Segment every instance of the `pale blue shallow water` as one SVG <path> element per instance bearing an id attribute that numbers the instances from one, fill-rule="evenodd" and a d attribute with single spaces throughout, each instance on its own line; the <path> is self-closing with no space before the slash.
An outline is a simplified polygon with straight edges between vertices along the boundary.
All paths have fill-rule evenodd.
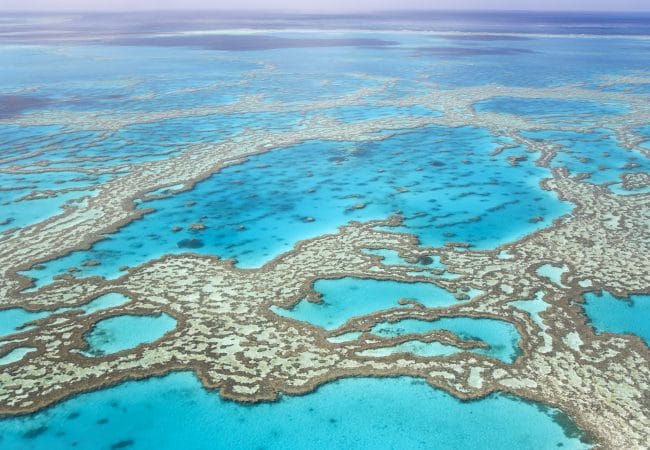
<path id="1" fill-rule="evenodd" d="M 650 295 L 632 295 L 627 299 L 618 298 L 605 291 L 599 295 L 595 293 L 588 293 L 584 295 L 585 300 L 584 309 L 592 325 L 598 333 L 608 332 L 615 333 L 633 334 L 638 336 L 650 347 Z"/>
<path id="2" fill-rule="evenodd" d="M 500 97 L 496 97 L 479 102 L 474 105 L 475 110 L 479 112 L 495 112 L 525 116 L 530 119 L 543 122 L 547 121 L 557 125 L 567 124 L 585 126 L 592 125 L 595 119 L 601 119 L 608 116 L 624 114 L 629 110 L 623 105 L 615 103 L 600 103 L 582 100 Z"/>
<path id="3" fill-rule="evenodd" d="M 121 305 L 126 303 L 131 300 L 126 296 L 122 294 L 118 293 L 108 293 L 92 300 L 88 303 L 80 307 L 86 314 L 90 314 L 97 311 Z"/>
<path id="4" fill-rule="evenodd" d="M 28 354 L 32 352 L 38 350 L 33 347 L 18 347 L 11 350 L 0 357 L 0 366 L 5 365 L 11 364 L 17 362 L 21 360 Z"/>
<path id="5" fill-rule="evenodd" d="M 28 322 L 48 316 L 49 312 L 32 312 L 19 308 L 13 308 L 0 311 L 0 337 L 12 334 L 21 328 Z"/>
<path id="6" fill-rule="evenodd" d="M 423 333 L 435 330 L 448 330 L 464 339 L 479 340 L 489 345 L 487 349 L 479 348 L 470 350 L 473 352 L 496 358 L 507 363 L 513 363 L 520 351 L 518 344 L 520 337 L 515 326 L 508 322 L 483 318 L 455 317 L 451 318 L 444 318 L 430 322 L 420 320 L 408 319 L 393 323 L 382 323 L 375 325 L 371 331 L 374 334 L 385 337 L 401 336 L 412 333 Z"/>
<path id="7" fill-rule="evenodd" d="M 157 316 L 126 315 L 110 317 L 97 322 L 85 338 L 89 348 L 83 352 L 89 356 L 101 356 L 133 348 L 144 343 L 150 343 L 160 338 L 166 333 L 173 330 L 176 326 L 176 320 L 167 314 L 163 313 Z"/>
<path id="8" fill-rule="evenodd" d="M 3 205 L 0 220 L 0 229 L 5 230 L 9 230 L 15 227 L 22 227 L 35 224 L 43 221 L 63 212 L 61 208 L 65 205 L 73 205 L 73 202 L 81 197 L 94 194 L 92 191 L 70 191 L 72 192 L 63 193 L 51 198 L 44 198 L 14 202 L 15 199 L 7 200 L 7 204 Z"/>
<path id="9" fill-rule="evenodd" d="M 545 302 L 543 292 L 539 291 L 533 299 L 520 300 L 509 303 L 518 309 L 525 311 L 530 314 L 531 318 L 535 321 L 540 328 L 545 329 L 545 325 L 543 320 L 539 314 L 544 311 L 550 306 L 549 303 Z"/>
<path id="10" fill-rule="evenodd" d="M 119 293 L 108 293 L 91 300 L 87 303 L 78 307 L 62 308 L 52 311 L 30 311 L 20 308 L 11 308 L 0 311 L 0 339 L 4 336 L 25 330 L 38 324 L 27 325 L 28 322 L 36 321 L 54 314 L 65 312 L 71 309 L 79 309 L 85 314 L 91 314 L 97 311 L 121 305 L 129 301 L 129 298 Z"/>
<path id="11" fill-rule="evenodd" d="M 75 448 L 102 450 L 124 448 L 136 450 L 194 449 L 281 449 L 288 448 L 311 449 L 321 448 L 410 449 L 552 449 L 556 448 L 581 449 L 590 447 L 581 441 L 570 421 L 557 410 L 537 406 L 509 396 L 493 395 L 477 402 L 463 402 L 416 379 L 408 378 L 376 379 L 345 379 L 322 386 L 314 393 L 304 396 L 283 398 L 277 403 L 248 406 L 222 400 L 217 393 L 205 391 L 192 373 L 177 373 L 165 377 L 126 383 L 113 388 L 78 396 L 31 416 L 0 420 L 0 441 L 2 447 L 14 450 L 33 449 L 61 450 Z"/>
<path id="12" fill-rule="evenodd" d="M 424 283 L 411 283 L 350 278 L 329 280 L 318 280 L 314 285 L 314 290 L 322 295 L 322 301 L 318 303 L 303 300 L 289 310 L 276 307 L 272 310 L 277 314 L 332 330 L 344 325 L 349 319 L 382 310 L 405 307 L 398 303 L 400 299 L 412 299 L 429 308 L 448 306 L 458 302 L 451 293 L 432 284 Z M 479 340 L 489 345 L 489 348 L 476 348 L 469 351 L 493 357 L 508 363 L 513 363 L 520 351 L 518 345 L 520 337 L 515 327 L 507 322 L 483 318 L 455 317 L 445 318 L 430 322 L 418 320 L 405 320 L 394 323 L 379 323 L 370 331 L 378 336 L 387 337 L 401 336 L 407 334 L 419 334 L 435 330 L 449 330 L 463 339 Z M 450 355 L 464 350 L 435 342 L 429 343 L 411 341 L 405 344 L 364 353 L 369 355 L 382 356 L 391 353 L 408 352 L 424 356 Z M 348 340 L 334 338 L 338 342 Z M 472 297 L 479 292 L 470 292 Z"/>
<path id="13" fill-rule="evenodd" d="M 274 312 L 283 316 L 307 322 L 331 330 L 343 325 L 349 318 L 365 315 L 376 311 L 401 307 L 398 303 L 400 299 L 413 299 L 428 307 L 443 307 L 458 302 L 451 293 L 435 285 L 427 283 L 412 283 L 378 280 L 351 278 L 350 277 L 332 280 L 318 280 L 314 285 L 314 290 L 322 295 L 322 302 L 315 303 L 304 300 L 299 303 L 289 310 L 274 307 Z"/>

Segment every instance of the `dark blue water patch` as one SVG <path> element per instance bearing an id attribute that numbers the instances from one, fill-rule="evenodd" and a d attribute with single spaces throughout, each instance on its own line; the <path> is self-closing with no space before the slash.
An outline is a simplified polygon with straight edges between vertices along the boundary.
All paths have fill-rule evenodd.
<path id="1" fill-rule="evenodd" d="M 194 238 L 190 239 L 186 239 L 180 240 L 177 244 L 179 248 L 193 249 L 197 249 L 203 247 L 205 243 L 199 239 Z"/>
<path id="2" fill-rule="evenodd" d="M 127 97 L 122 95 L 117 95 L 112 98 L 101 96 L 67 97 L 63 95 L 57 94 L 50 97 L 46 96 L 28 95 L 0 95 L 0 119 L 6 119 L 18 116 L 23 113 L 46 109 L 54 111 L 59 110 L 83 110 L 94 109 L 105 102 L 115 100 L 116 97 Z"/>
<path id="3" fill-rule="evenodd" d="M 19 115 L 25 112 L 31 111 L 45 107 L 53 103 L 52 99 L 34 96 L 18 95 L 0 95 L 0 119 L 8 119 Z"/>
<path id="4" fill-rule="evenodd" d="M 469 34 L 459 34 L 451 35 L 447 34 L 443 35 L 436 35 L 436 37 L 452 41 L 466 42 L 467 41 L 471 42 L 476 41 L 481 42 L 504 41 L 527 41 L 533 39 L 533 38 L 527 36 L 519 35 L 495 34 L 487 34 L 471 33 Z"/>
<path id="5" fill-rule="evenodd" d="M 584 38 L 562 37 L 545 38 L 539 37 L 528 41 L 510 42 L 503 42 L 509 45 L 499 45 L 495 42 L 477 42 L 463 41 L 461 47 L 499 47 L 528 49 L 533 53 L 520 53 L 507 58 L 501 55 L 468 57 L 447 57 L 453 64 L 431 67 L 428 72 L 431 78 L 451 87 L 466 86 L 483 86 L 491 83 L 510 86 L 535 87 L 549 87 L 572 83 L 582 83 L 599 80 L 602 75 L 610 73 L 616 68 L 616 75 L 647 70 L 647 48 L 639 43 L 642 39 L 625 39 L 597 37 Z M 426 54 L 419 58 L 413 47 L 429 46 L 423 42 L 419 42 L 409 47 L 386 47 L 392 50 L 386 54 L 396 54 L 399 48 L 418 61 L 426 60 Z M 475 58 L 480 58 L 480 64 L 476 64 Z M 429 54 L 430 59 L 437 56 Z M 441 45 L 446 42 L 441 40 Z"/>
<path id="6" fill-rule="evenodd" d="M 430 35 L 385 33 L 349 32 L 342 37 L 374 38 L 408 44 L 397 46 L 383 46 L 380 50 L 357 47 L 328 47 L 296 49 L 278 52 L 267 51 L 268 60 L 278 68 L 278 72 L 249 79 L 251 86 L 241 90 L 251 93 L 263 93 L 267 98 L 294 101 L 297 95 L 299 99 L 312 100 L 316 96 L 330 98 L 334 96 L 328 89 L 359 84 L 345 77 L 351 74 L 365 73 L 375 76 L 388 76 L 401 79 L 389 92 L 394 96 L 398 88 L 410 83 L 417 87 L 417 77 L 424 72 L 431 81 L 451 87 L 482 85 L 493 83 L 514 86 L 554 86 L 565 83 L 584 83 L 613 71 L 622 74 L 646 70 L 647 49 L 641 43 L 642 39 L 580 38 L 567 37 L 557 38 L 537 37 L 528 41 L 510 42 L 502 46 L 528 49 L 535 52 L 508 56 L 445 57 L 453 64 L 431 65 L 430 59 L 441 56 L 415 57 L 414 48 L 435 45 Z M 226 80 L 239 80 L 243 67 L 234 68 L 235 63 L 206 58 L 201 50 L 190 49 L 186 51 L 176 47 L 112 47 L 107 45 L 94 47 L 90 53 L 85 46 L 67 50 L 75 57 L 68 60 L 71 64 L 45 76 L 36 76 L 47 68 L 42 58 L 26 58 L 24 54 L 16 55 L 15 60 L 20 62 L 7 70 L 8 77 L 17 87 L 31 80 L 41 86 L 38 94 L 58 95 L 61 89 L 58 84 L 46 84 L 52 81 L 124 78 L 146 80 L 133 88 L 133 94 L 166 93 L 167 87 L 193 85 L 200 81 L 205 84 Z M 173 99 L 158 98 L 147 102 L 115 102 L 115 108 L 131 110 L 145 107 L 164 109 L 212 99 L 215 92 L 204 91 L 199 95 L 174 95 Z M 72 89 L 82 97 L 91 95 L 95 89 L 109 90 L 94 83 Z M 464 41 L 463 48 L 481 45 L 501 47 L 495 42 Z M 313 77 L 332 79 L 327 89 L 314 90 L 318 83 Z M 332 61 L 325 70 L 314 73 L 314 67 L 321 67 L 324 60 Z M 312 38 L 329 37 L 317 32 L 302 35 Z M 277 32 L 277 37 L 295 37 L 296 33 L 289 35 Z M 87 59 L 99 55 L 92 64 L 86 64 Z M 230 93 L 241 89 L 232 87 L 226 90 Z M 451 42 L 439 39 L 442 46 Z M 481 64 L 475 64 L 474 58 L 480 58 Z M 166 74 L 164 81 L 159 76 L 160 72 Z M 43 47 L 41 52 L 47 52 L 49 47 Z M 245 65 L 255 65 L 249 59 Z M 260 24 L 252 22 L 251 29 Z M 46 57 L 55 59 L 53 54 Z"/>
<path id="7" fill-rule="evenodd" d="M 298 39 L 274 36 L 251 35 L 205 34 L 207 35 L 190 36 L 186 35 L 162 37 L 130 38 L 112 40 L 111 44 L 120 45 L 141 46 L 178 47 L 193 47 L 211 50 L 228 51 L 258 51 L 278 49 L 333 47 L 380 47 L 396 45 L 398 42 L 369 38 L 302 38 Z"/>
<path id="8" fill-rule="evenodd" d="M 483 33 L 489 32 L 549 34 L 571 35 L 577 34 L 614 35 L 644 35 L 650 33 L 650 14 L 646 12 L 576 12 L 564 11 L 560 12 L 546 11 L 392 11 L 388 13 L 377 13 L 367 16 L 372 27 L 373 19 L 383 19 L 378 27 L 393 29 L 396 23 L 413 30 L 458 31 Z"/>
<path id="9" fill-rule="evenodd" d="M 637 335 L 648 345 L 650 345 L 650 295 L 632 295 L 627 299 L 614 296 L 610 293 L 605 291 L 600 293 L 588 293 L 584 295 L 585 302 L 584 306 L 585 312 L 597 333 L 605 332 Z"/>
<path id="10" fill-rule="evenodd" d="M 406 377 L 383 379 L 364 378 L 344 379 L 325 385 L 308 395 L 282 398 L 277 402 L 246 405 L 220 399 L 217 393 L 205 390 L 194 374 L 183 372 L 163 377 L 125 383 L 108 389 L 80 395 L 33 415 L 0 420 L 0 433 L 3 448 L 61 450 L 75 448 L 83 450 L 121 448 L 136 450 L 161 450 L 186 448 L 196 450 L 224 449 L 351 448 L 382 449 L 386 448 L 431 449 L 548 449 L 561 447 L 565 449 L 585 449 L 591 447 L 584 435 L 567 416 L 558 410 L 512 396 L 496 394 L 471 402 L 461 401 L 440 390 L 432 388 L 421 380 Z"/>

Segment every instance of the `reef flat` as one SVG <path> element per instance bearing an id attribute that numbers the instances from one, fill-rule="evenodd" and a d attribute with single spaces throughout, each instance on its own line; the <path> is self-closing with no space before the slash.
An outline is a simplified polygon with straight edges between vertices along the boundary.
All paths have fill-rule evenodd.
<path id="1" fill-rule="evenodd" d="M 215 54 L 237 67 L 237 81 L 207 82 L 144 93 L 117 83 L 138 110 L 102 107 L 50 109 L 50 102 L 13 102 L 20 107 L 0 117 L 0 126 L 17 135 L 3 143 L 11 150 L 0 155 L 0 176 L 7 177 L 3 193 L 21 192 L 5 205 L 74 197 L 56 206 L 50 215 L 0 229 L 0 315 L 13 311 L 15 323 L 2 336 L 0 376 L 0 414 L 9 416 L 34 413 L 74 395 L 179 371 L 195 372 L 204 388 L 217 389 L 223 398 L 245 403 L 275 401 L 284 395 L 308 394 L 326 383 L 349 377 L 416 377 L 463 400 L 478 399 L 503 392 L 564 411 L 601 448 L 645 448 L 650 436 L 650 348 L 640 336 L 593 328 L 584 309 L 585 297 L 603 290 L 620 299 L 650 293 L 650 274 L 646 254 L 650 252 L 649 137 L 644 128 L 650 121 L 650 89 L 650 74 L 637 70 L 627 74 L 593 74 L 585 81 L 522 86 L 489 80 L 472 85 L 443 85 L 415 63 L 407 79 L 372 67 L 366 72 L 331 73 L 320 85 L 326 95 L 303 100 L 279 99 L 273 88 L 292 69 L 312 82 L 317 76 L 301 67 L 282 67 L 282 57 L 263 50 L 249 58 L 233 53 Z M 554 217 L 530 216 L 492 248 L 475 248 L 473 243 L 454 239 L 461 226 L 480 222 L 491 214 L 503 221 L 516 217 L 501 212 L 522 193 L 514 192 L 482 207 L 488 196 L 471 183 L 452 199 L 480 198 L 471 210 L 434 212 L 448 221 L 438 228 L 412 220 L 428 213 L 428 204 L 407 193 L 422 187 L 416 183 L 390 185 L 393 195 L 405 195 L 405 208 L 385 213 L 359 192 L 340 194 L 350 204 L 325 227 L 287 236 L 290 248 L 267 257 L 259 266 L 241 267 L 236 259 L 198 252 L 207 227 L 199 207 L 196 222 L 166 228 L 171 236 L 185 228 L 188 236 L 174 253 L 159 244 L 146 261 L 120 268 L 117 277 L 76 276 L 106 263 L 111 253 L 125 250 L 120 232 L 154 214 L 147 203 L 183 195 L 209 179 L 225 191 L 249 177 L 264 178 L 266 164 L 248 165 L 262 155 L 287 152 L 300 159 L 301 145 L 321 141 L 335 146 L 378 145 L 415 132 L 434 133 L 433 129 L 483 129 L 493 145 L 482 148 L 452 148 L 447 151 L 466 152 L 458 166 L 489 173 L 486 164 L 472 168 L 472 156 L 484 150 L 495 166 L 494 186 L 501 166 L 508 177 L 533 178 L 531 199 L 546 195 L 571 206 Z M 317 286 L 344 280 L 391 282 L 398 297 L 375 306 L 374 292 L 361 299 L 368 307 L 329 326 L 287 314 L 303 303 L 332 305 Z M 92 347 L 114 320 L 133 316 L 147 318 L 150 330 L 137 346 Z M 451 183 L 471 176 L 444 168 L 451 160 L 441 149 L 454 143 L 445 136 L 431 148 L 432 159 L 415 164 L 411 173 L 438 173 Z M 37 284 L 29 277 L 76 251 L 84 262 Z M 202 103 L 204 92 L 230 90 L 244 87 L 235 100 L 173 107 L 178 95 Z M 177 143 L 154 142 L 147 126 L 168 127 L 177 140 L 186 120 L 197 126 Z M 406 161 L 410 149 L 395 145 L 395 154 L 386 152 L 385 167 L 369 166 L 373 173 L 393 172 Z M 320 221 L 288 206 L 282 219 L 318 226 Z M 226 234 L 243 232 L 261 222 L 257 216 L 245 224 L 227 222 Z M 483 335 L 470 329 L 478 323 L 502 323 L 504 328 Z M 364 86 L 332 88 L 339 75 L 353 78 Z M 424 245 L 424 228 L 433 228 L 442 246 Z M 116 243 L 103 259 L 101 252 L 88 254 L 98 242 Z M 220 187 L 220 174 L 232 170 L 242 177 Z M 467 332 L 450 325 L 460 318 L 476 320 Z M 357 58 L 370 60 L 383 50 L 361 48 Z M 199 60 L 214 58 L 210 51 L 185 50 Z M 489 344 L 490 333 L 504 336 L 513 344 Z M 369 289 L 343 291 L 346 303 Z M 287 177 L 311 177 L 286 166 Z M 349 155 L 326 162 L 335 166 L 353 158 Z M 137 127 L 146 127 L 127 139 L 122 135 Z M 396 33 L 368 38 L 401 39 Z M 414 327 L 415 321 L 446 326 Z M 116 151 L 143 144 L 135 153 Z M 421 284 L 440 290 L 418 292 Z M 350 215 L 365 211 L 370 215 L 350 219 Z"/>

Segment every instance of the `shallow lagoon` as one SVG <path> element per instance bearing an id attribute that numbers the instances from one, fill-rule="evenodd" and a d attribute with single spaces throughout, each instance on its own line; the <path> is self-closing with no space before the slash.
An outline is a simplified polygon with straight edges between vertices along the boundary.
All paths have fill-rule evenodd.
<path id="1" fill-rule="evenodd" d="M 329 330 L 342 326 L 349 318 L 365 315 L 381 310 L 400 307 L 399 299 L 413 299 L 427 307 L 435 307 L 448 306 L 457 302 L 453 294 L 433 284 L 420 282 L 414 283 L 352 278 L 343 278 L 331 280 L 318 280 L 314 285 L 314 290 L 322 295 L 322 302 L 316 303 L 303 300 L 290 310 L 278 308 L 273 309 L 276 314 L 311 323 Z"/>
<path id="2" fill-rule="evenodd" d="M 45 317 L 51 313 L 45 312 L 33 312 L 25 310 L 21 308 L 12 308 L 0 311 L 0 338 L 14 333 L 24 327 L 26 323 Z"/>
<path id="3" fill-rule="evenodd" d="M 584 295 L 585 302 L 584 307 L 586 313 L 597 333 L 609 332 L 611 333 L 634 334 L 640 337 L 646 344 L 650 346 L 650 295 L 632 295 L 627 299 L 618 298 L 605 291 L 600 294 L 588 293 Z"/>
<path id="4" fill-rule="evenodd" d="M 452 129 L 433 127 L 398 135 L 379 142 L 355 143 L 311 142 L 253 157 L 244 164 L 227 168 L 197 185 L 193 190 L 142 204 L 157 211 L 128 225 L 86 251 L 77 252 L 45 264 L 46 269 L 26 272 L 41 285 L 48 283 L 54 275 L 64 273 L 73 266 L 81 269 L 77 276 L 99 275 L 113 277 L 119 275 L 118 267 L 137 265 L 164 254 L 190 251 L 237 258 L 239 266 L 255 267 L 292 248 L 297 241 L 336 231 L 337 227 L 353 220 L 383 219 L 399 212 L 405 219 L 405 225 L 396 229 L 417 234 L 424 245 L 438 246 L 449 240 L 469 242 L 479 248 L 490 248 L 542 228 L 570 210 L 570 206 L 539 187 L 538 182 L 549 173 L 535 166 L 531 158 L 511 167 L 505 159 L 514 153 L 525 153 L 520 149 L 507 150 L 495 157 L 488 155 L 498 145 L 486 131 L 473 128 Z M 83 261 L 97 259 L 102 265 L 82 268 Z M 189 229 L 193 223 L 202 223 L 206 228 L 201 231 Z"/>
<path id="5" fill-rule="evenodd" d="M 157 450 L 187 448 L 198 450 L 220 448 L 228 449 L 339 448 L 356 448 L 381 449 L 392 448 L 489 449 L 493 448 L 550 449 L 556 448 L 579 449 L 589 448 L 563 414 L 553 409 L 540 407 L 510 396 L 493 395 L 476 402 L 463 402 L 416 379 L 408 378 L 374 379 L 365 378 L 345 379 L 325 385 L 310 395 L 283 398 L 277 403 L 248 406 L 220 399 L 217 393 L 205 391 L 192 373 L 176 373 L 165 377 L 125 383 L 113 388 L 78 396 L 31 416 L 0 420 L 0 441 L 5 448 L 62 450 L 72 448 Z"/>
<path id="6" fill-rule="evenodd" d="M 31 347 L 19 347 L 11 350 L 0 357 L 0 366 L 7 365 L 21 360 L 28 354 L 38 349 Z"/>
<path id="7" fill-rule="evenodd" d="M 379 336 L 386 337 L 400 336 L 412 333 L 424 333 L 436 330 L 447 330 L 452 332 L 464 339 L 479 340 L 484 342 L 490 346 L 489 348 L 476 348 L 469 351 L 496 358 L 507 363 L 513 363 L 520 351 L 518 344 L 520 337 L 516 327 L 508 322 L 484 318 L 454 317 L 449 317 L 430 322 L 412 319 L 408 319 L 393 323 L 382 323 L 375 325 L 371 332 Z M 423 350 L 427 351 L 429 344 L 425 344 Z M 452 353 L 456 353 L 463 350 L 457 349 Z M 422 354 L 416 350 L 415 354 Z"/>
<path id="8" fill-rule="evenodd" d="M 30 311 L 20 308 L 5 309 L 0 311 L 0 338 L 29 328 L 37 325 L 30 325 L 24 326 L 29 322 L 36 321 L 54 314 L 65 312 L 74 309 L 80 310 L 85 314 L 90 314 L 105 309 L 121 305 L 128 302 L 129 298 L 119 293 L 112 292 L 100 296 L 93 299 L 87 303 L 78 307 L 62 308 L 52 311 Z"/>
<path id="9" fill-rule="evenodd" d="M 91 331 L 85 337 L 88 344 L 88 349 L 82 353 L 87 356 L 101 356 L 133 348 L 141 344 L 155 341 L 176 327 L 176 320 L 167 314 L 162 314 L 155 316 L 123 315 L 104 319 L 95 324 Z"/>

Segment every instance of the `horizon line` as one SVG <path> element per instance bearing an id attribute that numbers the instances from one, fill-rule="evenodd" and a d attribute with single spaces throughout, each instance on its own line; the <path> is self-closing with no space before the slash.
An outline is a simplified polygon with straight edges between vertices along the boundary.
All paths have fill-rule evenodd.
<path id="1" fill-rule="evenodd" d="M 116 14 L 133 13 L 200 12 L 241 13 L 255 13 L 266 14 L 271 13 L 280 14 L 321 16 L 332 15 L 380 14 L 393 13 L 407 13 L 411 12 L 424 13 L 519 13 L 584 14 L 627 14 L 650 13 L 650 5 L 647 9 L 619 10 L 607 10 L 567 9 L 563 10 L 553 9 L 511 9 L 501 8 L 483 9 L 461 8 L 452 9 L 448 8 L 427 8 L 354 10 L 327 11 L 327 10 L 316 11 L 274 8 L 270 9 L 260 8 L 229 9 L 225 8 L 164 8 L 118 9 L 99 8 L 92 10 L 77 9 L 37 10 L 6 9 L 0 12 L 0 16 L 8 14 L 95 14 L 112 13 Z"/>

